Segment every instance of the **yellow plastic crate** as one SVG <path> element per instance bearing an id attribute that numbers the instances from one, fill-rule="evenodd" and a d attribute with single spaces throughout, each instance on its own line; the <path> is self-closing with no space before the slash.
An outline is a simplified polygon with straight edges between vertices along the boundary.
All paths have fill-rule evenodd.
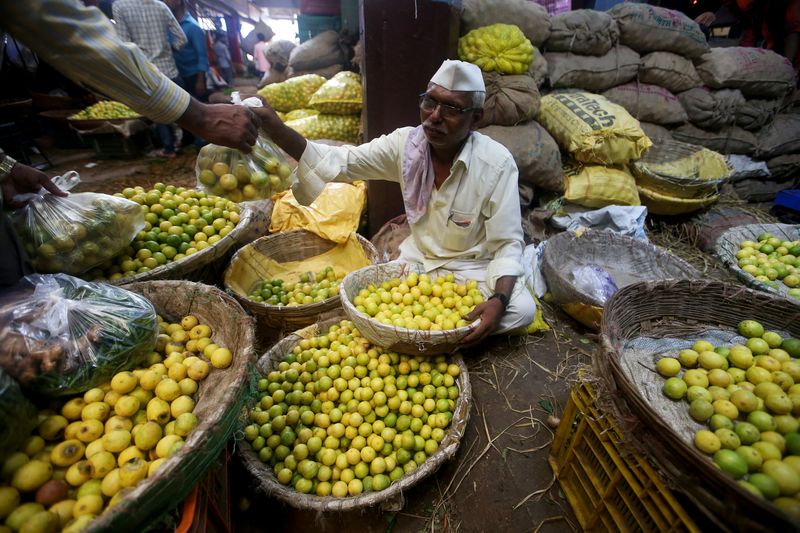
<path id="1" fill-rule="evenodd" d="M 549 461 L 562 489 L 582 528 L 587 531 L 664 531 L 699 532 L 700 530 L 645 458 L 637 453 L 622 454 L 620 444 L 625 438 L 610 418 L 597 408 L 592 388 L 588 383 L 582 382 L 573 388 L 553 441 Z"/>

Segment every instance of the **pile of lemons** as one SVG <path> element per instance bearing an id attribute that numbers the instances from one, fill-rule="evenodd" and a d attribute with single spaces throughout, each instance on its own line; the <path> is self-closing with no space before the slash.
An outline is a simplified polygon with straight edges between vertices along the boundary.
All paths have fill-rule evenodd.
<path id="1" fill-rule="evenodd" d="M 738 265 L 743 271 L 753 276 L 758 280 L 768 285 L 775 287 L 782 284 L 789 288 L 789 295 L 796 298 L 800 298 L 800 240 L 788 241 L 783 240 L 769 233 L 765 232 L 758 236 L 758 241 L 746 240 L 740 243 L 740 248 L 736 254 Z"/>
<path id="2" fill-rule="evenodd" d="M 336 274 L 333 267 L 329 266 L 317 273 L 307 272 L 300 274 L 298 282 L 294 283 L 285 282 L 280 278 L 258 281 L 250 293 L 249 298 L 255 301 L 278 306 L 293 306 L 304 305 L 321 302 L 339 294 L 339 287 L 344 277 L 343 273 Z"/>

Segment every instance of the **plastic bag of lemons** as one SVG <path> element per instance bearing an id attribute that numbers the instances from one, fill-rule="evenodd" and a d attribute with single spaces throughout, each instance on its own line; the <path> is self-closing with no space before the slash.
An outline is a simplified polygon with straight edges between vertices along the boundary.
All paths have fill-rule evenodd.
<path id="1" fill-rule="evenodd" d="M 320 114 L 319 110 L 313 109 L 296 109 L 284 114 L 283 121 L 286 122 L 293 120 L 296 120 Z"/>
<path id="2" fill-rule="evenodd" d="M 309 104 L 312 108 L 319 110 L 321 113 L 346 115 L 357 114 L 361 112 L 363 101 L 361 82 L 361 76 L 356 73 L 347 71 L 338 73 L 322 85 L 310 99 Z"/>
<path id="3" fill-rule="evenodd" d="M 505 74 L 522 74 L 527 72 L 533 60 L 534 48 L 530 42 L 516 25 L 498 23 L 473 30 L 459 39 L 459 55 L 460 59 L 476 64 L 485 72 L 497 71 Z"/>
<path id="4" fill-rule="evenodd" d="M 283 82 L 268 85 L 259 90 L 258 94 L 264 98 L 271 107 L 277 111 L 286 112 L 297 109 L 308 108 L 308 103 L 311 96 L 327 81 L 324 77 L 314 74 L 308 74 L 289 79 Z"/>
<path id="5" fill-rule="evenodd" d="M 288 121 L 285 124 L 293 129 L 309 140 L 326 139 L 353 143 L 357 142 L 360 125 L 360 115 L 345 115 L 319 114 L 296 120 Z"/>

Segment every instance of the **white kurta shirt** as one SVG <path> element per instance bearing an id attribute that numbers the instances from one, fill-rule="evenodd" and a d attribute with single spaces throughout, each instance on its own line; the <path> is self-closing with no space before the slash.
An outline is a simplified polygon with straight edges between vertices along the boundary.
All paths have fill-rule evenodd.
<path id="1" fill-rule="evenodd" d="M 517 276 L 523 275 L 522 256 L 524 244 L 518 195 L 518 170 L 511 154 L 505 147 L 488 137 L 473 131 L 450 168 L 449 176 L 438 190 L 434 186 L 425 214 L 417 223 L 410 225 L 411 234 L 401 245 L 401 257 L 422 264 L 427 272 L 441 267 L 459 270 L 485 264 L 486 270 L 485 284 L 493 291 L 497 279 L 504 275 Z M 315 197 L 326 182 L 377 179 L 396 182 L 404 186 L 402 174 L 405 141 L 413 128 L 405 127 L 356 147 L 349 146 L 335 147 L 308 142 L 297 169 L 298 183 L 294 186 L 296 198 Z"/>

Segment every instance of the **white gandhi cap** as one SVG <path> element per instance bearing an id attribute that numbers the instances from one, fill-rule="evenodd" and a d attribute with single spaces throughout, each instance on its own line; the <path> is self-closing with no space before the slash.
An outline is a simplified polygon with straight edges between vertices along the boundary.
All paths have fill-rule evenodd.
<path id="1" fill-rule="evenodd" d="M 485 92 L 485 86 L 482 73 L 479 67 L 471 63 L 457 60 L 445 60 L 431 79 L 430 82 L 440 86 L 450 91 L 470 91 Z"/>

